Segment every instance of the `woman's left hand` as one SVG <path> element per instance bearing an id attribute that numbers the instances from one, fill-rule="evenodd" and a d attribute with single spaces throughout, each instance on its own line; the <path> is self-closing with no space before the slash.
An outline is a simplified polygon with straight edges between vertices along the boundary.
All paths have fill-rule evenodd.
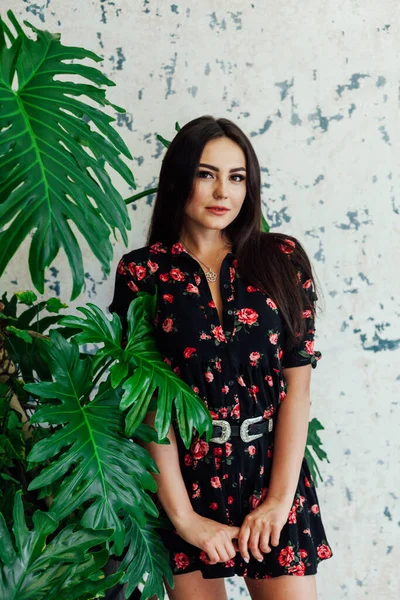
<path id="1" fill-rule="evenodd" d="M 256 560 L 262 561 L 264 557 L 262 553 L 269 553 L 271 550 L 269 543 L 270 536 L 272 546 L 278 546 L 281 531 L 288 519 L 290 508 L 287 504 L 272 498 L 267 497 L 261 504 L 250 512 L 245 518 L 241 526 L 238 541 L 239 551 L 246 563 L 249 561 L 249 549 Z"/>

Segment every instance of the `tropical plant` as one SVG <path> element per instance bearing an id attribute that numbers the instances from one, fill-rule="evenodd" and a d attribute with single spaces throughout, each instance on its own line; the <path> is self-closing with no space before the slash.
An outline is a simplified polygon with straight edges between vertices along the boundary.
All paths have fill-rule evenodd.
<path id="1" fill-rule="evenodd" d="M 108 316 L 92 303 L 77 309 L 83 316 L 64 315 L 68 307 L 56 298 L 40 301 L 32 290 L 0 299 L 0 537 L 0 598 L 79 600 L 103 597 L 106 590 L 119 582 L 128 597 L 140 593 L 143 600 L 155 595 L 163 599 L 163 577 L 173 582 L 166 551 L 155 529 L 172 525 L 161 521 L 155 503 L 157 466 L 140 442 L 170 443 L 166 435 L 173 420 L 187 449 L 195 432 L 211 437 L 211 416 L 192 389 L 163 362 L 152 334 L 156 295 L 139 293 L 128 309 L 126 343 L 122 343 L 122 327 L 118 315 Z M 29 267 L 34 287 L 43 293 L 45 272 L 62 248 L 66 254 L 72 271 L 72 300 L 78 296 L 84 283 L 82 253 L 72 227 L 77 227 L 108 276 L 112 257 L 111 232 L 119 231 L 126 244 L 130 223 L 125 206 L 157 191 L 152 187 L 123 200 L 106 172 L 110 167 L 135 190 L 134 176 L 120 157 L 131 158 L 131 154 L 111 123 L 115 120 L 94 105 L 125 111 L 108 100 L 103 86 L 115 85 L 97 69 L 77 62 L 84 58 L 98 62 L 103 59 L 89 50 L 61 45 L 60 35 L 42 31 L 24 21 L 36 38 L 29 38 L 11 11 L 7 12 L 14 34 L 0 16 L 0 276 L 25 238 L 33 232 L 29 253 Z M 306 454 L 315 481 L 317 467 L 310 448 L 320 460 L 327 459 L 316 431 L 323 426 L 314 418 L 310 423 Z M 104 578 L 105 567 L 110 558 L 121 561 L 116 573 Z M 155 430 L 142 422 L 147 410 L 156 409 Z M 171 143 L 159 134 L 158 139 L 166 148 Z M 86 82 L 66 80 L 68 75 Z M 263 216 L 262 228 L 270 230 Z"/>

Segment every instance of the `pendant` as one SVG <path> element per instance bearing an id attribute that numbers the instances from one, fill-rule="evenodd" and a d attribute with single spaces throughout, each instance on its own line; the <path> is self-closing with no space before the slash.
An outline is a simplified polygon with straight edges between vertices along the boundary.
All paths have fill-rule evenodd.
<path id="1" fill-rule="evenodd" d="M 217 274 L 210 268 L 208 272 L 205 273 L 205 274 L 207 281 L 211 282 L 215 282 L 217 278 Z"/>

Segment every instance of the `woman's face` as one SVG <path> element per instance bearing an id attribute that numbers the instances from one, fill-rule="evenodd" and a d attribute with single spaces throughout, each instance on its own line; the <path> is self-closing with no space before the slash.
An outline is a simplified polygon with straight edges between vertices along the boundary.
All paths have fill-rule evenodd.
<path id="1" fill-rule="evenodd" d="M 221 230 L 225 228 L 236 218 L 239 213 L 246 195 L 246 161 L 244 152 L 236 143 L 229 138 L 225 137 L 212 140 L 205 145 L 195 177 L 195 184 L 193 196 L 185 208 L 185 225 L 195 224 L 201 227 Z M 210 207 L 224 207 L 228 210 L 216 214 L 211 211 Z"/>

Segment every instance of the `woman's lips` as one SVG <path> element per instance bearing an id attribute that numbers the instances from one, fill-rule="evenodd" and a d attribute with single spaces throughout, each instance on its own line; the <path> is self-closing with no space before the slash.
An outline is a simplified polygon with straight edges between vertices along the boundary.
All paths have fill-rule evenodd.
<path id="1" fill-rule="evenodd" d="M 210 207 L 207 207 L 207 210 L 212 213 L 218 215 L 222 215 L 229 211 L 227 210 L 229 209 L 218 209 Z"/>

